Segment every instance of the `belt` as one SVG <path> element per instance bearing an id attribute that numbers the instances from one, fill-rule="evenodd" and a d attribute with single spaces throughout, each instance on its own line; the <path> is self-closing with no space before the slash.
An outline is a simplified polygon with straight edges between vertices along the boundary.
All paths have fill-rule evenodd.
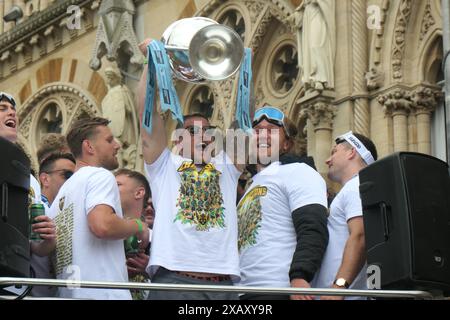
<path id="1" fill-rule="evenodd" d="M 214 282 L 220 282 L 227 281 L 231 279 L 229 275 L 219 276 L 197 276 L 189 273 L 177 271 L 173 271 L 176 273 L 183 276 L 199 280 L 202 280 Z"/>

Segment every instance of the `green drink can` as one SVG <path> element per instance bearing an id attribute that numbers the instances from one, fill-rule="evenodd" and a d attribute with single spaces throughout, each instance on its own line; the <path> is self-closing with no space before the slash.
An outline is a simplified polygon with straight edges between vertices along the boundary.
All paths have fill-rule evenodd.
<path id="1" fill-rule="evenodd" d="M 138 238 L 134 235 L 124 240 L 125 254 L 127 255 L 131 255 L 138 254 L 139 252 L 139 245 Z"/>
<path id="2" fill-rule="evenodd" d="M 40 216 L 44 216 L 45 214 L 45 208 L 43 204 L 32 204 L 30 208 L 30 240 L 37 241 L 42 240 L 42 239 L 39 234 L 32 231 L 32 225 L 36 223 L 35 218 Z"/>

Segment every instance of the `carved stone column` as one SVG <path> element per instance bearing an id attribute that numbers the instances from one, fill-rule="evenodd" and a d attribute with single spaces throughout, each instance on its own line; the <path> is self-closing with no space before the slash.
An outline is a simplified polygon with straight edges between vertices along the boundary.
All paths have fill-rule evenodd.
<path id="1" fill-rule="evenodd" d="M 315 163 L 318 170 L 323 176 L 326 176 L 328 169 L 325 162 L 329 157 L 332 144 L 332 137 L 333 121 L 337 113 L 337 106 L 332 105 L 333 95 L 319 95 L 314 97 L 307 97 L 303 98 L 304 112 L 308 118 L 309 122 L 308 122 L 311 126 L 308 133 L 312 131 L 314 132 L 314 152 L 309 154 L 315 157 Z M 309 141 L 311 134 L 308 134 L 308 150 L 310 151 Z"/>
<path id="2" fill-rule="evenodd" d="M 387 116 L 391 116 L 393 120 L 394 151 L 398 152 L 401 151 L 408 151 L 408 115 L 410 111 L 412 104 L 410 97 L 410 93 L 405 90 L 401 89 L 396 89 L 391 92 L 383 95 L 378 98 L 378 102 L 382 105 Z"/>
<path id="3" fill-rule="evenodd" d="M 354 123 L 355 131 L 368 137 L 370 136 L 370 113 L 367 92 L 366 73 L 368 69 L 368 49 L 367 40 L 368 36 L 367 21 L 367 0 L 352 0 L 352 39 L 353 61 L 353 96 L 355 96 L 354 107 Z"/>
<path id="4" fill-rule="evenodd" d="M 413 107 L 415 111 L 417 124 L 417 136 L 418 152 L 431 155 L 431 113 L 435 110 L 442 95 L 439 89 L 434 89 L 426 87 L 420 87 L 412 92 L 412 97 Z"/>

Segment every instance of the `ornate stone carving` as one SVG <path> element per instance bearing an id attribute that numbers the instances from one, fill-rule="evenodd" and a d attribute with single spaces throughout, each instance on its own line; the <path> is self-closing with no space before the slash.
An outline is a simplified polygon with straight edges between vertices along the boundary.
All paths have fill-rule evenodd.
<path id="1" fill-rule="evenodd" d="M 31 123 L 32 121 L 33 115 L 29 115 L 21 124 L 19 121 L 19 133 L 26 139 L 28 139 L 30 136 Z"/>
<path id="2" fill-rule="evenodd" d="M 71 96 L 63 95 L 61 97 L 64 102 L 66 109 L 69 114 L 72 114 L 74 110 L 77 106 L 79 104 L 79 100 L 78 100 Z"/>
<path id="3" fill-rule="evenodd" d="M 422 41 L 432 26 L 435 25 L 436 22 L 432 14 L 431 9 L 431 0 L 428 0 L 426 6 L 425 13 L 423 18 L 422 23 L 420 34 L 420 40 Z"/>
<path id="4" fill-rule="evenodd" d="M 83 115 L 96 116 L 98 110 L 94 103 L 84 94 L 72 86 L 63 84 L 58 84 L 49 86 L 43 88 L 28 99 L 18 113 L 19 123 L 19 134 L 26 139 L 31 151 L 35 152 L 41 135 L 51 132 L 65 132 L 71 123 Z"/>
<path id="5" fill-rule="evenodd" d="M 378 102 L 383 106 L 383 110 L 386 114 L 391 115 L 398 113 L 406 113 L 410 111 L 412 104 L 410 91 L 409 93 L 407 90 L 397 88 L 390 92 L 382 95 L 377 98 Z"/>
<path id="6" fill-rule="evenodd" d="M 397 18 L 396 25 L 394 32 L 395 33 L 393 47 L 391 55 L 393 76 L 394 81 L 398 82 L 402 81 L 403 75 L 403 69 L 402 71 L 405 46 L 406 33 L 409 21 L 411 14 L 411 0 L 401 0 Z"/>
<path id="7" fill-rule="evenodd" d="M 376 67 L 372 67 L 369 72 L 367 72 L 365 76 L 367 83 L 367 87 L 369 91 L 372 91 L 382 87 L 384 82 L 385 77 L 384 73 L 379 71 Z"/>
<path id="8" fill-rule="evenodd" d="M 93 102 L 84 94 L 77 89 L 69 85 L 65 84 L 52 84 L 54 85 L 47 86 L 39 90 L 32 98 L 32 100 L 25 104 L 20 110 L 18 115 L 19 119 L 23 119 L 30 114 L 37 105 L 44 99 L 51 95 L 64 96 L 69 95 L 71 99 L 73 99 L 76 101 L 80 101 L 87 105 L 91 109 L 97 110 L 97 108 Z"/>
<path id="9" fill-rule="evenodd" d="M 266 11 L 264 10 L 267 5 L 268 4 L 263 1 L 246 1 L 245 4 L 249 11 L 250 15 L 251 24 L 254 25 L 258 22 L 257 21 L 261 14 L 262 14 Z"/>
<path id="10" fill-rule="evenodd" d="M 268 30 L 273 17 L 269 10 L 264 11 L 264 15 L 261 20 L 254 33 L 250 46 L 253 50 L 255 56 L 259 50 L 261 44 Z"/>
<path id="11" fill-rule="evenodd" d="M 101 58 L 106 55 L 108 61 L 118 61 L 121 49 L 128 50 L 125 53 L 131 56 L 130 62 L 137 65 L 141 65 L 144 61 L 144 57 L 139 49 L 133 26 L 133 16 L 135 13 L 135 8 L 132 0 L 103 0 L 100 6 L 99 13 L 100 17 L 95 44 L 93 49 L 92 58 L 89 65 L 93 70 L 97 70 L 101 68 Z"/>
<path id="12" fill-rule="evenodd" d="M 224 105 L 225 106 L 230 106 L 232 105 L 233 97 L 233 86 L 237 80 L 236 74 L 235 76 L 229 78 L 223 81 L 219 81 L 219 89 L 222 94 Z"/>
<path id="13" fill-rule="evenodd" d="M 318 102 L 312 103 L 306 106 L 302 111 L 307 117 L 315 127 L 325 127 L 331 129 L 333 124 L 333 120 L 337 114 L 337 107 L 328 103 L 324 101 L 320 101 Z"/>
<path id="14" fill-rule="evenodd" d="M 292 10 L 289 4 L 287 2 L 289 1 L 270 0 L 271 3 L 273 8 L 276 8 L 276 10 L 272 10 L 275 17 L 280 21 L 285 21 L 285 20 L 292 12 Z"/>
<path id="15" fill-rule="evenodd" d="M 439 101 L 443 98 L 443 94 L 441 90 L 437 89 L 433 89 L 428 87 L 419 87 L 412 92 L 411 96 L 412 106 L 415 110 L 416 114 L 423 113 L 431 114 L 435 110 L 438 105 Z"/>

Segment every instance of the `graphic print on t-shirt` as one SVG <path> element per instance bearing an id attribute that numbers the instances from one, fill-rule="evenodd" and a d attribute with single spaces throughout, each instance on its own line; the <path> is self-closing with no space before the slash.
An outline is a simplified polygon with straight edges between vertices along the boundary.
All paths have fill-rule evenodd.
<path id="1" fill-rule="evenodd" d="M 59 207 L 60 211 L 54 220 L 56 225 L 57 235 L 56 262 L 56 274 L 60 275 L 64 273 L 66 268 L 72 265 L 72 241 L 74 225 L 74 207 L 73 203 L 68 206 L 64 209 L 65 203 L 65 196 L 59 200 Z"/>
<path id="2" fill-rule="evenodd" d="M 248 246 L 255 245 L 256 243 L 256 239 L 262 218 L 261 205 L 260 198 L 267 195 L 267 187 L 257 186 L 248 192 L 245 196 L 240 202 L 237 208 L 238 214 L 238 225 L 239 235 L 238 246 L 239 250 L 240 250 Z"/>
<path id="3" fill-rule="evenodd" d="M 220 187 L 219 180 L 221 173 L 211 164 L 206 165 L 199 173 L 196 167 L 192 162 L 184 162 L 177 171 L 181 174 L 181 184 L 177 204 L 178 212 L 173 222 L 179 221 L 183 224 L 195 225 L 197 231 L 208 231 L 212 228 L 225 228 L 225 218 L 222 193 Z"/>

